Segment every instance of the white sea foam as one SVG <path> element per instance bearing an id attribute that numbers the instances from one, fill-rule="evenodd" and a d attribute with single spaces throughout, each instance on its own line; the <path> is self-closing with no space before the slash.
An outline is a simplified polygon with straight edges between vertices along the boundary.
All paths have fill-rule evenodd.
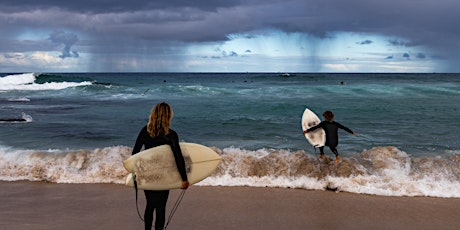
<path id="1" fill-rule="evenodd" d="M 32 116 L 29 115 L 23 112 L 22 115 L 22 119 L 26 120 L 24 121 L 27 122 L 32 122 L 33 120 Z"/>
<path id="2" fill-rule="evenodd" d="M 110 147 L 102 149 L 96 149 L 91 151 L 85 150 L 70 151 L 52 150 L 43 151 L 27 150 L 16 150 L 8 148 L 0 148 L 0 154 L 1 167 L 0 180 L 11 181 L 19 180 L 44 181 L 59 183 L 122 183 L 127 173 L 121 162 L 129 156 L 130 150 L 126 147 L 118 147 Z"/>
<path id="3" fill-rule="evenodd" d="M 40 74 L 32 73 L 26 73 L 22 74 L 8 75 L 4 77 L 0 77 L 0 91 L 22 90 L 29 91 L 52 90 L 59 90 L 72 87 L 92 85 L 92 83 L 87 81 L 83 82 L 49 82 L 41 84 L 35 83 L 36 77 Z"/>
<path id="4" fill-rule="evenodd" d="M 21 85 L 32 84 L 35 80 L 36 78 L 34 73 L 22 73 L 24 74 L 19 74 L 9 75 L 2 77 L 0 77 L 0 84 L 1 86 L 6 85 L 12 85 L 10 86 L 17 85 Z"/>
<path id="5" fill-rule="evenodd" d="M 251 151 L 237 148 L 215 149 L 222 157 L 223 161 L 212 175 L 196 185 L 201 186 L 239 186 L 295 188 L 313 190 L 325 190 L 344 191 L 353 193 L 389 196 L 422 196 L 445 197 L 460 197 L 460 156 L 454 154 L 447 158 L 414 158 L 394 147 L 377 147 L 344 158 L 340 164 L 336 165 L 332 161 L 328 163 L 319 161 L 318 158 L 303 151 L 296 151 L 268 149 L 261 149 L 257 151 Z M 45 151 L 27 150 L 17 150 L 4 147 L 0 149 L 0 180 L 11 181 L 19 180 L 44 181 L 59 183 L 112 183 L 123 184 L 128 172 L 122 167 L 122 161 L 130 156 L 131 148 L 123 146 L 116 146 L 101 149 L 72 151 L 52 150 Z"/>
<path id="6" fill-rule="evenodd" d="M 11 98 L 7 99 L 8 101 L 13 102 L 29 102 L 30 100 L 30 98 L 24 97 L 19 97 L 17 98 Z"/>

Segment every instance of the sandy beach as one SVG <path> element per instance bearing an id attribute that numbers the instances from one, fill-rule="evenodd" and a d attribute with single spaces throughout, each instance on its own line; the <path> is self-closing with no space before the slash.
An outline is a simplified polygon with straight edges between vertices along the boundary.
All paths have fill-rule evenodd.
<path id="1" fill-rule="evenodd" d="M 460 225 L 460 198 L 403 197 L 389 197 L 340 193 L 329 191 L 311 191 L 296 189 L 239 187 L 208 187 L 192 186 L 187 191 L 176 213 L 167 229 L 279 229 L 457 229 Z M 0 229 L 18 230 L 27 229 L 143 229 L 143 223 L 139 218 L 136 211 L 134 189 L 122 185 L 106 184 L 59 184 L 40 182 L 21 182 L 0 182 Z M 179 194 L 180 190 L 173 190 L 170 195 L 167 212 L 169 213 Z M 145 204 L 145 200 L 142 190 L 139 194 L 139 207 L 142 214 Z"/>

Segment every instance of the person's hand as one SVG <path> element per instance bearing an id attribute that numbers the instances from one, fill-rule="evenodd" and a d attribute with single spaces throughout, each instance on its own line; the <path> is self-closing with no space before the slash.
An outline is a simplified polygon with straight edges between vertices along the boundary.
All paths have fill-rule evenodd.
<path id="1" fill-rule="evenodd" d="M 354 137 L 355 136 L 359 136 L 359 134 L 355 132 L 353 132 Z"/>
<path id="2" fill-rule="evenodd" d="M 187 189 L 189 186 L 189 182 L 187 181 L 183 181 L 182 184 L 181 189 Z"/>
<path id="3" fill-rule="evenodd" d="M 308 134 L 308 130 L 304 130 L 303 132 L 304 136 L 307 132 Z"/>

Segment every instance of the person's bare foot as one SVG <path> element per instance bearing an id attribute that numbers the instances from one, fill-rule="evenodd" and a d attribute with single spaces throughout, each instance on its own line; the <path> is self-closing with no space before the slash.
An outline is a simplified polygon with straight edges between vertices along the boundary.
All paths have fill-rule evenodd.
<path id="1" fill-rule="evenodd" d="M 340 156 L 339 157 L 337 154 L 336 159 L 334 163 L 336 164 L 340 163 L 341 159 Z"/>

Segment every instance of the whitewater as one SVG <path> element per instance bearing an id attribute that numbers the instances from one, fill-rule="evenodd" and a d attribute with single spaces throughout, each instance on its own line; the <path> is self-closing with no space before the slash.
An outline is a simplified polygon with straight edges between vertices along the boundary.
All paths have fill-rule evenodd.
<path id="1" fill-rule="evenodd" d="M 457 116 L 460 107 L 458 99 L 460 84 L 456 75 L 395 74 L 358 74 L 354 75 L 328 74 L 292 74 L 288 77 L 278 74 L 164 74 L 140 73 L 112 74 L 108 73 L 64 74 L 23 73 L 0 75 L 0 118 L 17 118 L 22 121 L 0 121 L 0 180 L 7 181 L 26 180 L 59 183 L 110 183 L 123 184 L 127 173 L 121 162 L 131 155 L 131 147 L 140 128 L 144 125 L 152 104 L 166 100 L 174 109 L 173 129 L 177 131 L 182 141 L 204 144 L 213 148 L 224 159 L 216 171 L 197 186 L 238 186 L 277 187 L 316 190 L 328 190 L 388 196 L 411 196 L 460 197 L 460 162 L 459 123 L 448 119 Z M 339 151 L 344 159 L 340 164 L 319 161 L 317 150 L 307 144 L 300 127 L 300 117 L 306 105 L 319 114 L 326 109 L 334 110 L 339 122 L 362 135 L 357 138 L 345 132 L 340 133 Z M 348 84 L 344 87 L 339 85 L 340 80 Z M 326 148 L 326 155 L 333 156 Z"/>

